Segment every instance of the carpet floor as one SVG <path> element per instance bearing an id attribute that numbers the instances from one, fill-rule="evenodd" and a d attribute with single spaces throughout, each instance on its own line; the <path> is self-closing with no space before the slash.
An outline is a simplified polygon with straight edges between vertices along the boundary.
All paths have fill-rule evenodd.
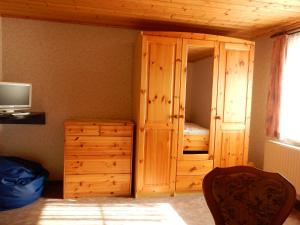
<path id="1" fill-rule="evenodd" d="M 193 195 L 180 196 L 172 197 L 148 198 L 135 199 L 133 198 L 109 197 L 85 198 L 77 199 L 62 199 L 56 196 L 45 196 L 30 205 L 17 209 L 0 212 L 0 224 L 3 225 L 160 225 L 164 224 L 169 225 L 214 225 L 214 222 L 202 194 Z M 300 210 L 297 206 L 283 225 L 300 225 Z"/>

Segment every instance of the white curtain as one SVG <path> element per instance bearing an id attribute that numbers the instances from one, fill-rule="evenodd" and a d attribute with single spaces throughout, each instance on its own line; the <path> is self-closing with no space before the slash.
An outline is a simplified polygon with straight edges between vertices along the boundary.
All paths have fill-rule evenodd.
<path id="1" fill-rule="evenodd" d="M 281 105 L 280 112 L 280 122 L 279 126 L 280 134 L 280 139 L 288 143 L 300 145 L 300 35 L 298 32 L 297 34 L 289 35 L 288 39 L 287 48 L 287 54 L 284 68 L 283 72 L 282 85 Z"/>

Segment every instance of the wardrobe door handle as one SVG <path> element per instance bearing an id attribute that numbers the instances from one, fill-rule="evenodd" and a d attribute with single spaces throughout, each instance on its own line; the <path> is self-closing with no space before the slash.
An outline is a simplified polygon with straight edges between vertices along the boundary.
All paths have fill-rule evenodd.
<path id="1" fill-rule="evenodd" d="M 215 116 L 216 121 L 217 119 L 220 120 L 221 120 L 221 116 Z"/>
<path id="2" fill-rule="evenodd" d="M 184 115 L 174 115 L 170 117 L 176 119 L 183 118 L 184 118 Z"/>

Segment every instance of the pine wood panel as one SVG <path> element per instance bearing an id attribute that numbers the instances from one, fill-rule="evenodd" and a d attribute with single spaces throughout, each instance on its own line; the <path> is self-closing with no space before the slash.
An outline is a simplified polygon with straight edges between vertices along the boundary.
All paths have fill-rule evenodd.
<path id="1" fill-rule="evenodd" d="M 220 166 L 223 167 L 227 167 L 239 165 L 243 165 L 244 163 L 243 158 L 244 160 L 244 131 L 238 132 L 239 131 L 231 132 L 226 132 L 226 131 L 222 133 L 222 137 L 221 142 L 222 142 L 221 157 L 221 162 Z"/>
<path id="2" fill-rule="evenodd" d="M 165 192 L 171 194 L 175 189 L 176 158 L 177 144 L 178 114 L 180 81 L 179 72 L 181 48 L 181 44 L 179 40 L 175 38 L 144 36 L 142 38 L 142 58 L 140 92 L 139 117 L 137 131 L 138 135 L 137 144 L 136 170 L 140 171 L 136 173 L 136 196 L 143 193 Z"/>
<path id="3" fill-rule="evenodd" d="M 109 146 L 87 147 L 73 146 L 69 146 L 65 145 L 64 151 L 65 149 L 65 155 L 70 155 L 68 156 L 77 155 L 82 155 L 104 157 L 109 157 L 113 158 L 123 156 L 131 156 L 132 153 L 131 146 L 124 147 L 114 146 L 115 145 Z"/>
<path id="4" fill-rule="evenodd" d="M 132 139 L 129 137 L 112 137 L 92 136 L 80 136 L 76 135 L 78 136 L 66 136 L 65 139 L 65 146 L 69 146 L 86 147 L 121 147 L 119 148 L 126 147 L 130 147 L 132 143 Z"/>
<path id="5" fill-rule="evenodd" d="M 147 121 L 157 123 L 165 122 L 169 122 L 171 118 L 170 117 L 173 113 L 173 108 L 171 107 L 173 102 L 174 86 L 174 62 L 175 52 L 176 48 L 167 44 L 154 44 L 149 46 L 150 55 L 149 60 L 148 94 L 148 102 Z"/>
<path id="6" fill-rule="evenodd" d="M 171 172 L 170 174 L 171 166 L 170 168 L 171 160 L 171 144 L 170 142 L 172 133 L 168 130 L 148 130 L 146 134 L 145 157 L 145 166 L 144 181 L 144 185 L 148 185 L 153 186 L 157 185 L 168 186 L 170 185 L 170 178 Z"/>
<path id="7" fill-rule="evenodd" d="M 134 125 L 135 124 L 131 121 L 127 120 L 118 120 L 104 119 L 106 120 L 100 119 L 69 119 L 64 122 L 65 127 L 80 126 L 102 126 L 100 125 L 109 126 L 128 126 L 133 127 Z"/>
<path id="8" fill-rule="evenodd" d="M 224 167 L 238 165 L 247 165 L 248 145 L 251 98 L 250 98 L 252 86 L 252 79 L 253 53 L 254 49 L 249 45 L 241 44 L 232 44 L 222 43 L 220 47 L 220 62 L 219 71 L 218 94 L 217 108 L 216 125 L 215 150 L 215 166 L 222 166 Z"/>
<path id="9" fill-rule="evenodd" d="M 161 30 L 198 31 L 210 31 L 219 34 L 244 37 L 255 37 L 261 35 L 284 30 L 291 27 L 299 26 L 300 22 L 300 10 L 299 1 L 295 0 L 262 0 L 258 1 L 240 0 L 214 0 L 210 1 L 200 0 L 177 0 L 173 1 L 157 0 L 115 0 L 107 1 L 89 0 L 85 1 L 81 0 L 72 1 L 68 0 L 28 0 L 24 1 L 16 0 L 2 0 L 0 3 L 0 14 L 4 16 L 63 21 L 119 26 L 143 29 Z"/>
<path id="10" fill-rule="evenodd" d="M 85 125 L 74 125 L 70 126 L 69 125 L 66 129 L 65 127 L 65 134 L 68 135 L 89 135 L 87 136 L 93 135 L 91 136 L 99 135 L 100 133 L 100 131 L 99 126 L 95 125 L 89 125 L 91 126 Z"/>
<path id="11" fill-rule="evenodd" d="M 133 131 L 131 126 L 100 126 L 100 135 L 103 136 L 110 136 L 127 137 L 131 137 Z"/>
<path id="12" fill-rule="evenodd" d="M 205 175 L 199 175 L 195 176 L 177 176 L 176 179 L 176 192 L 198 192 L 202 191 L 202 181 Z"/>
<path id="13" fill-rule="evenodd" d="M 207 41 L 220 42 L 235 43 L 254 44 L 255 42 L 248 40 L 236 38 L 231 37 L 227 36 L 214 35 L 213 32 L 211 34 L 203 33 L 186 32 L 162 31 L 143 31 L 142 34 L 147 35 L 160 36 L 164 37 L 183 38 L 183 41 L 191 41 L 187 39 L 190 39 L 200 41 L 204 41 L 206 42 L 201 42 L 203 43 L 207 42 L 204 46 L 210 47 L 212 45 L 208 42 Z M 184 49 L 184 45 L 183 48 L 183 53 L 185 52 Z"/>
<path id="14" fill-rule="evenodd" d="M 245 153 L 243 157 L 244 157 L 243 160 L 246 164 L 247 161 L 249 165 L 248 158 L 249 141 L 250 131 L 251 114 L 252 98 L 252 93 L 253 79 L 254 59 L 255 48 L 252 44 L 250 47 L 249 65 L 248 78 L 247 97 L 246 116 L 246 121 L 245 126 L 246 128 L 245 133 L 244 152 Z"/>
<path id="15" fill-rule="evenodd" d="M 130 174 L 99 174 L 95 175 L 66 175 L 65 180 L 66 185 L 65 192 L 65 197 L 68 198 L 72 197 L 74 198 L 78 197 L 101 196 L 128 196 L 130 192 Z"/>
<path id="16" fill-rule="evenodd" d="M 142 192 L 143 186 L 144 169 L 144 165 L 145 133 L 146 118 L 147 96 L 146 92 L 147 88 L 147 76 L 146 76 L 148 65 L 149 56 L 148 55 L 148 43 L 146 37 L 140 33 L 137 41 L 137 47 L 136 51 L 140 51 L 140 53 L 135 56 L 139 58 L 134 59 L 141 64 L 135 66 L 139 67 L 136 72 L 136 92 L 138 95 L 138 100 L 136 103 L 136 113 L 135 117 L 137 122 L 136 131 L 136 145 L 135 176 L 135 196 Z"/>
<path id="17" fill-rule="evenodd" d="M 207 150 L 208 152 L 209 146 L 209 135 L 184 135 L 184 145 L 183 149 L 186 150 Z"/>
<path id="18" fill-rule="evenodd" d="M 217 124 L 215 119 L 217 114 L 218 91 L 219 73 L 219 66 L 221 65 L 220 60 L 220 44 L 219 42 L 215 42 L 214 51 L 214 57 L 213 74 L 212 95 L 211 105 L 210 126 L 209 135 L 210 133 L 209 144 L 209 159 L 213 159 L 214 161 L 214 167 L 215 165 L 216 155 L 215 155 L 217 151 L 216 148 L 216 136 L 217 138 L 216 130 L 216 126 Z"/>
<path id="19" fill-rule="evenodd" d="M 245 116 L 246 111 L 247 95 L 248 75 L 249 61 L 249 48 L 248 51 L 227 51 L 227 57 L 225 68 L 226 66 L 225 77 L 225 90 L 223 116 L 223 123 L 240 123 L 244 124 L 246 115 Z"/>
<path id="20" fill-rule="evenodd" d="M 130 156 L 125 156 L 119 157 L 114 159 L 108 158 L 105 159 L 101 158 L 100 159 L 94 156 L 87 157 L 87 156 L 74 157 L 70 156 L 66 156 L 65 159 L 65 173 L 68 174 L 86 174 L 109 173 L 130 173 L 131 171 L 131 163 Z"/>
<path id="21" fill-rule="evenodd" d="M 200 175 L 205 174 L 212 170 L 213 168 L 213 160 L 203 160 L 201 161 L 178 161 L 177 164 L 177 175 Z"/>

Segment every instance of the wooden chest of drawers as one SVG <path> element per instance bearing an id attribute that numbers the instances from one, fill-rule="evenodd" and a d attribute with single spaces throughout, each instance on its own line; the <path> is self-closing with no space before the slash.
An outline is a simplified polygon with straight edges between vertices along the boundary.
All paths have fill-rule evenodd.
<path id="1" fill-rule="evenodd" d="M 64 198 L 74 197 L 103 196 L 128 196 L 131 194 L 132 160 L 133 124 L 131 121 L 114 121 L 82 120 L 66 120 L 65 125 L 64 166 Z"/>
<path id="2" fill-rule="evenodd" d="M 184 160 L 182 161 L 177 161 L 177 166 L 176 187 L 176 192 L 198 192 L 202 190 L 202 181 L 205 175 L 213 169 L 213 160 Z"/>

